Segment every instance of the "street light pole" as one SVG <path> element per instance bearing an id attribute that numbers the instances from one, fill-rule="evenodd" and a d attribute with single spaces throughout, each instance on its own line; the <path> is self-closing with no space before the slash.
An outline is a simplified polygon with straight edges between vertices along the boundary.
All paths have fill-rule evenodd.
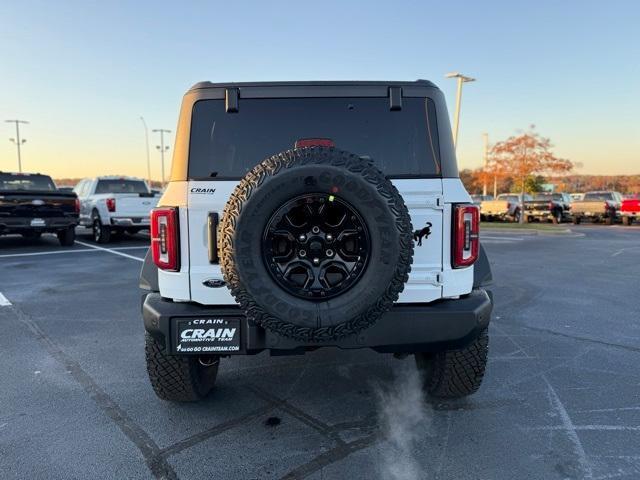
<path id="1" fill-rule="evenodd" d="M 457 141 L 459 126 L 459 120 L 461 104 L 462 93 L 462 89 L 463 83 L 472 82 L 476 79 L 461 74 L 457 72 L 445 74 L 446 78 L 457 78 L 457 83 L 456 104 L 454 116 L 454 125 L 453 134 L 454 150 L 457 146 Z"/>
<path id="2" fill-rule="evenodd" d="M 145 120 L 143 116 L 140 116 L 140 119 L 144 125 L 145 133 L 146 150 L 148 181 L 149 186 L 150 190 L 152 188 L 151 179 L 150 158 L 149 143 L 148 132 L 148 128 Z"/>
<path id="3" fill-rule="evenodd" d="M 488 138 L 488 133 L 482 133 L 483 141 L 483 165 L 484 173 L 483 192 L 483 196 L 487 196 L 487 190 L 488 156 L 488 147 L 489 143 Z"/>
<path id="4" fill-rule="evenodd" d="M 19 120 L 6 120 L 6 123 L 15 123 L 16 129 L 16 139 L 11 138 L 10 141 L 16 144 L 17 148 L 18 164 L 19 169 L 19 173 L 22 173 L 21 156 L 21 145 L 25 143 L 27 139 L 20 139 L 20 135 L 19 126 L 21 124 L 28 124 L 28 121 Z"/>
<path id="5" fill-rule="evenodd" d="M 171 133 L 171 131 L 166 129 L 155 129 L 151 132 L 159 132 L 160 134 L 161 145 L 155 147 L 160 151 L 161 155 L 161 162 L 162 176 L 161 174 L 163 188 L 165 185 L 165 179 L 164 158 L 164 154 L 170 147 L 164 145 L 164 133 Z"/>

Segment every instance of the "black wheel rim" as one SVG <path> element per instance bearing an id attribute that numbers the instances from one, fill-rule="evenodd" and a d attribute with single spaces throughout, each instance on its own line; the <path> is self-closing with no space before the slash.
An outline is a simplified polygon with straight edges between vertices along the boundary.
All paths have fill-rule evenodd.
<path id="1" fill-rule="evenodd" d="M 337 296 L 345 292 L 357 282 L 366 268 L 370 257 L 371 247 L 368 229 L 360 214 L 349 203 L 335 196 L 319 193 L 299 196 L 287 202 L 274 213 L 269 220 L 264 231 L 262 245 L 262 256 L 265 264 L 271 275 L 281 288 L 295 296 L 311 300 L 323 300 Z"/>

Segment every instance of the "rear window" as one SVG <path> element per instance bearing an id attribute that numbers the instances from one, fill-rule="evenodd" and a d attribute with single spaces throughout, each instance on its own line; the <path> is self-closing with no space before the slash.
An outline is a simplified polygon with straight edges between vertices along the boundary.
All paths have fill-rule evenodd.
<path id="1" fill-rule="evenodd" d="M 403 98 L 402 110 L 390 111 L 388 98 L 286 98 L 282 99 L 241 99 L 238 113 L 226 113 L 223 100 L 202 100 L 193 106 L 189 158 L 189 178 L 217 177 L 235 179 L 242 177 L 257 164 L 269 156 L 293 148 L 297 140 L 313 138 L 330 139 L 337 148 L 362 156 L 370 157 L 386 175 L 395 177 L 432 176 L 440 175 L 439 150 L 435 106 L 431 100 L 423 98 Z"/>
<path id="2" fill-rule="evenodd" d="M 584 197 L 584 201 L 596 201 L 609 200 L 613 200 L 613 194 L 608 192 L 594 192 L 592 193 L 586 193 Z"/>
<path id="3" fill-rule="evenodd" d="M 56 191 L 55 185 L 50 177 L 41 175 L 31 175 L 9 174 L 0 174 L 0 191 Z"/>
<path id="4" fill-rule="evenodd" d="M 101 194 L 112 193 L 116 194 L 121 193 L 148 193 L 149 191 L 145 183 L 145 182 L 137 180 L 99 180 L 96 186 L 95 194 Z"/>

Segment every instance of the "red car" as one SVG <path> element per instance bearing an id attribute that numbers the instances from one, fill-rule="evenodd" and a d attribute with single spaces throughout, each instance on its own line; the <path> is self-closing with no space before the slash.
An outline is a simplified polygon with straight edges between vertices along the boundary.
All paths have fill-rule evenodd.
<path id="1" fill-rule="evenodd" d="M 636 220 L 640 220 L 640 196 L 636 194 L 635 198 L 626 199 L 622 201 L 621 206 L 620 212 L 622 219 L 623 225 L 630 225 Z"/>

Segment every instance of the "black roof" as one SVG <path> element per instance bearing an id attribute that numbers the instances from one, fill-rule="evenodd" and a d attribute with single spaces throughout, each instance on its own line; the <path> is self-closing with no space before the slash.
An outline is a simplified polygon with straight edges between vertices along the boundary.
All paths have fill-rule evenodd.
<path id="1" fill-rule="evenodd" d="M 51 177 L 48 175 L 39 173 L 19 172 L 14 172 L 4 171 L 0 170 L 0 174 L 6 175 L 21 176 L 34 176 Z"/>
<path id="2" fill-rule="evenodd" d="M 340 86 L 397 86 L 401 87 L 406 86 L 420 86 L 424 87 L 439 88 L 429 80 L 419 79 L 414 81 L 287 81 L 265 82 L 231 82 L 215 83 L 207 81 L 199 82 L 192 86 L 189 90 L 205 89 L 210 88 L 229 88 L 252 87 L 294 87 L 327 86 L 331 87 Z"/>

